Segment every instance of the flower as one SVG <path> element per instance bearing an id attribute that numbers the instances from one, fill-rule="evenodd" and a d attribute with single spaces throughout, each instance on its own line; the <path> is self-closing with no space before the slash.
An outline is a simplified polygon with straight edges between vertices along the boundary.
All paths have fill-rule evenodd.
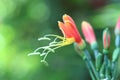
<path id="1" fill-rule="evenodd" d="M 119 34 L 120 36 L 120 18 L 119 16 L 115 29 L 115 33 L 116 35 Z"/>
<path id="2" fill-rule="evenodd" d="M 72 42 L 75 42 L 79 44 L 80 42 L 81 44 L 82 39 L 79 33 L 73 20 L 71 17 L 65 14 L 64 16 L 63 14 L 63 22 L 58 21 L 58 23 L 59 27 L 64 35 L 64 37 L 68 39 L 73 38 L 74 41 Z"/>
<path id="3" fill-rule="evenodd" d="M 37 55 L 35 54 L 39 55 L 38 54 L 41 56 L 45 56 L 44 57 L 41 61 L 46 63 L 45 58 L 46 60 L 47 55 L 51 52 L 55 52 L 56 49 L 61 47 L 64 46 L 69 45 L 75 42 L 76 43 L 78 44 L 81 49 L 85 47 L 85 45 L 84 41 L 81 37 L 76 27 L 75 23 L 72 18 L 68 15 L 64 14 L 66 15 L 63 15 L 63 22 L 58 21 L 58 25 L 64 36 L 63 37 L 61 36 L 56 35 L 52 34 L 46 35 L 44 37 L 37 39 L 40 40 L 51 40 L 50 36 L 51 37 L 52 37 L 55 39 L 51 42 L 50 42 L 48 46 L 45 46 L 37 48 L 33 53 L 27 54 L 30 55 Z M 41 52 L 39 51 L 42 50 Z"/>
<path id="4" fill-rule="evenodd" d="M 108 49 L 110 45 L 110 34 L 108 28 L 106 28 L 103 32 L 103 45 L 104 49 Z"/>
<path id="5" fill-rule="evenodd" d="M 92 27 L 88 22 L 84 21 L 82 23 L 82 31 L 85 38 L 88 43 L 92 45 L 92 44 L 96 42 L 96 38 Z"/>

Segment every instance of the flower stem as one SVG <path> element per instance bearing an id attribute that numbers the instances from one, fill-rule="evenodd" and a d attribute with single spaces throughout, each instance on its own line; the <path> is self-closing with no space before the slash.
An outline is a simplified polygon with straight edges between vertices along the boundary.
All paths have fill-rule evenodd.
<path id="1" fill-rule="evenodd" d="M 88 69 L 89 72 L 92 79 L 92 80 L 96 80 L 93 72 L 88 62 L 86 57 L 85 56 L 84 60 Z"/>
<path id="2" fill-rule="evenodd" d="M 108 58 L 108 49 L 103 49 L 104 59 L 105 71 L 105 78 L 109 79 L 110 77 L 110 60 Z"/>
<path id="3" fill-rule="evenodd" d="M 118 61 L 120 53 L 120 34 L 116 34 L 115 44 L 116 48 L 113 53 L 113 54 L 112 58 L 113 56 L 112 61 L 112 80 L 116 80 L 117 76 L 117 71 L 118 65 Z"/>
<path id="4" fill-rule="evenodd" d="M 109 68 L 108 61 L 108 57 L 106 53 L 104 56 L 105 68 L 105 76 L 108 80 L 110 77 Z"/>
<path id="5" fill-rule="evenodd" d="M 95 56 L 95 60 L 96 70 L 99 71 L 101 66 L 102 56 L 101 52 L 100 54 L 99 51 L 97 49 L 93 49 Z"/>
<path id="6" fill-rule="evenodd" d="M 103 79 L 105 78 L 105 63 L 104 61 L 100 69 L 100 78 Z"/>
<path id="7" fill-rule="evenodd" d="M 91 62 L 91 57 L 88 51 L 86 50 L 84 50 L 84 52 L 85 54 L 89 64 L 97 80 L 99 80 L 99 76 L 98 73 L 95 68 L 92 61 Z"/>
<path id="8" fill-rule="evenodd" d="M 117 69 L 118 63 L 116 62 L 115 61 L 112 65 L 112 67 L 115 69 L 112 69 L 112 80 L 116 80 L 117 74 Z"/>

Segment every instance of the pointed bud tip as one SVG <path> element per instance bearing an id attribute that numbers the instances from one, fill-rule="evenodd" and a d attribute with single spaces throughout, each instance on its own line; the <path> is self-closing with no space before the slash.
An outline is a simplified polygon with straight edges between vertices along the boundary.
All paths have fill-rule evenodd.
<path id="1" fill-rule="evenodd" d="M 111 34 L 109 32 L 109 28 L 105 28 L 103 31 L 103 35 L 104 33 Z"/>
<path id="2" fill-rule="evenodd" d="M 88 22 L 86 21 L 82 21 L 82 24 L 88 24 Z"/>
<path id="3" fill-rule="evenodd" d="M 89 25 L 90 24 L 86 21 L 82 21 L 82 25 L 81 23 L 82 27 L 88 27 L 85 25 Z"/>
<path id="4" fill-rule="evenodd" d="M 82 29 L 83 33 L 86 28 L 87 30 L 89 26 L 89 29 L 91 27 L 90 23 L 86 21 L 82 21 L 81 28 L 82 26 Z"/>

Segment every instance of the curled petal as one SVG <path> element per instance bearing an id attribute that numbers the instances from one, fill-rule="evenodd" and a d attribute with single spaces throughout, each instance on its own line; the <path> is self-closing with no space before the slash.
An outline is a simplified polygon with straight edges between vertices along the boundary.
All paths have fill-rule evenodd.
<path id="1" fill-rule="evenodd" d="M 72 36 L 69 31 L 67 27 L 68 26 L 64 26 L 66 25 L 62 22 L 58 21 L 58 25 L 64 36 L 64 37 L 68 38 L 72 37 Z"/>

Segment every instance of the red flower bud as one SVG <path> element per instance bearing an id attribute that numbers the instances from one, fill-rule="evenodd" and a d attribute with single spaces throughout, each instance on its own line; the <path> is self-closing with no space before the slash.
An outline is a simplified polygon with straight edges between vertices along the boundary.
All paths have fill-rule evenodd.
<path id="1" fill-rule="evenodd" d="M 103 45 L 104 49 L 108 49 L 110 45 L 110 34 L 108 28 L 106 28 L 103 32 Z"/>
<path id="2" fill-rule="evenodd" d="M 92 27 L 88 22 L 84 21 L 82 23 L 82 31 L 85 38 L 87 42 L 91 45 L 96 42 L 96 38 Z"/>
<path id="3" fill-rule="evenodd" d="M 115 29 L 115 34 L 120 34 L 120 18 L 119 16 Z"/>

